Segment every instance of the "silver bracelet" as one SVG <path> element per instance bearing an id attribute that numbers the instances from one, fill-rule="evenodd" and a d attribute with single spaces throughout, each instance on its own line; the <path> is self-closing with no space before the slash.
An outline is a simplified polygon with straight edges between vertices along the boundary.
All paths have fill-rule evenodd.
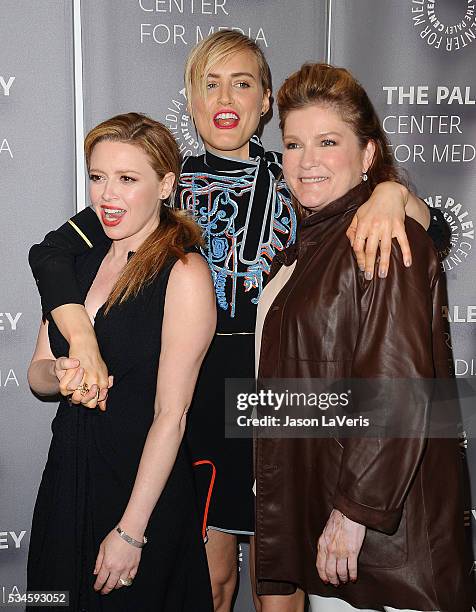
<path id="1" fill-rule="evenodd" d="M 146 536 L 143 536 L 143 542 L 136 540 L 123 531 L 119 524 L 116 528 L 116 530 L 119 534 L 121 538 L 133 546 L 137 547 L 138 548 L 143 548 L 146 543 L 147 543 L 147 539 Z"/>

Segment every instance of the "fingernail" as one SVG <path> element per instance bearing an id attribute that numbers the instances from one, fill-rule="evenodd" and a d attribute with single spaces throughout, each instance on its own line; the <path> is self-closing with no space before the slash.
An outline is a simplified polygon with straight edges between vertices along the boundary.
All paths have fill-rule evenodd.
<path id="1" fill-rule="evenodd" d="M 365 270 L 365 266 L 363 266 L 359 265 L 359 270 L 362 272 L 366 271 Z"/>
<path id="2" fill-rule="evenodd" d="M 387 276 L 387 272 L 384 270 L 379 270 L 379 277 L 381 278 L 385 278 Z"/>
<path id="3" fill-rule="evenodd" d="M 372 273 L 367 271 L 366 273 L 365 271 L 365 279 L 367 280 L 371 280 L 372 278 Z"/>
<path id="4" fill-rule="evenodd" d="M 408 260 L 405 260 L 404 264 L 406 267 L 410 267 L 411 265 L 411 261 L 407 259 Z"/>

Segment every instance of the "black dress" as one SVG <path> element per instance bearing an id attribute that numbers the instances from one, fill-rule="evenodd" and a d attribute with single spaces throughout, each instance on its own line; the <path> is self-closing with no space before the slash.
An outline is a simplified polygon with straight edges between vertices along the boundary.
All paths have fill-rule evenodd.
<path id="1" fill-rule="evenodd" d="M 210 267 L 217 299 L 217 329 L 199 376 L 192 406 L 187 417 L 187 439 L 194 468 L 200 511 L 206 526 L 233 533 L 248 534 L 254 532 L 253 460 L 251 439 L 231 439 L 225 437 L 225 378 L 254 378 L 254 332 L 257 303 L 269 272 L 274 255 L 294 242 L 297 222 L 286 185 L 282 179 L 281 157 L 278 153 L 265 151 L 257 138 L 253 137 L 250 143 L 250 160 L 241 160 L 214 155 L 207 151 L 205 155 L 185 159 L 176 195 L 176 207 L 188 210 L 202 228 L 205 243 L 202 252 Z M 39 288 L 44 314 L 65 303 L 83 303 L 76 285 L 73 265 L 74 257 L 88 250 L 90 246 L 108 242 L 98 218 L 92 209 L 87 208 L 57 230 L 49 233 L 41 244 L 33 247 L 30 252 L 30 263 Z"/>
<path id="2" fill-rule="evenodd" d="M 187 434 L 200 501 L 200 508 L 207 526 L 234 533 L 252 533 L 254 529 L 253 465 L 251 440 L 225 438 L 225 378 L 254 378 L 254 333 L 257 303 L 269 273 L 273 257 L 294 243 L 297 224 L 289 193 L 282 177 L 281 154 L 265 151 L 257 138 L 253 137 L 250 143 L 250 160 L 241 160 L 214 155 L 208 151 L 203 156 L 187 158 L 183 165 L 176 196 L 176 207 L 190 211 L 202 229 L 205 242 L 202 252 L 210 267 L 217 298 L 217 332 L 202 366 L 188 420 Z M 45 315 L 61 304 L 82 302 L 75 281 L 73 265 L 74 257 L 88 250 L 90 244 L 96 245 L 108 242 L 98 218 L 91 208 L 86 208 L 57 230 L 49 233 L 41 243 L 30 250 L 30 262 L 40 293 Z M 449 229 L 440 210 L 433 209 L 428 233 L 441 251 L 449 245 Z"/>
<path id="3" fill-rule="evenodd" d="M 208 151 L 202 156 L 188 158 L 183 165 L 177 192 L 176 205 L 190 212 L 202 229 L 205 243 L 201 251 L 210 268 L 217 298 L 217 326 L 215 335 L 204 361 L 187 422 L 187 439 L 195 468 L 195 477 L 206 527 L 236 534 L 254 533 L 253 456 L 251 439 L 235 439 L 225 436 L 225 379 L 254 379 L 254 335 L 257 304 L 268 275 L 274 255 L 294 243 L 297 223 L 288 190 L 282 178 L 281 155 L 265 151 L 255 136 L 250 142 L 250 159 L 242 160 L 219 156 Z"/>
<path id="4" fill-rule="evenodd" d="M 145 441 L 154 416 L 154 405 L 165 295 L 169 274 L 175 260 L 171 259 L 154 281 L 135 298 L 112 308 L 105 317 L 101 308 L 96 315 L 95 329 L 101 353 L 114 379 L 105 412 L 70 405 L 63 398 L 52 424 L 53 436 L 34 511 L 28 562 L 28 590 L 68 590 L 70 594 L 70 610 L 93 612 L 191 612 L 209 612 L 213 609 L 206 558 L 201 534 L 190 460 L 184 442 L 180 446 L 175 464 L 164 489 L 151 515 L 146 532 L 148 543 L 143 549 L 137 574 L 132 585 L 102 595 L 93 591 L 95 562 L 101 541 L 118 523 L 129 500 Z M 76 271 L 83 300 L 109 247 L 106 243 L 78 259 Z M 68 346 L 54 324 L 50 322 L 49 332 L 51 348 L 55 356 L 68 354 Z"/>

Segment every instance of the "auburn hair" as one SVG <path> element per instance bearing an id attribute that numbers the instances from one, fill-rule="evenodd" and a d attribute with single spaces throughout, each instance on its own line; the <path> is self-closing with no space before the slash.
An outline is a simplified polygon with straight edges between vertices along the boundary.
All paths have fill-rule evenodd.
<path id="1" fill-rule="evenodd" d="M 191 109 L 192 91 L 197 90 L 202 97 L 206 98 L 206 90 L 207 78 L 213 66 L 230 58 L 235 54 L 246 51 L 252 52 L 257 60 L 263 93 L 272 89 L 271 72 L 263 52 L 259 46 L 247 36 L 237 31 L 229 29 L 224 29 L 209 35 L 194 47 L 188 57 L 185 68 L 184 81 L 189 108 Z"/>
<path id="2" fill-rule="evenodd" d="M 375 145 L 375 151 L 371 165 L 367 171 L 369 188 L 373 190 L 378 183 L 391 180 L 403 182 L 389 148 L 389 142 L 384 132 L 377 114 L 365 90 L 348 70 L 323 63 L 306 63 L 284 81 L 277 94 L 277 102 L 281 129 L 283 132 L 287 115 L 292 111 L 311 105 L 327 106 L 339 114 L 341 119 L 349 125 L 357 137 L 362 149 L 372 140 Z"/>
<path id="3" fill-rule="evenodd" d="M 203 243 L 201 229 L 186 211 L 180 211 L 172 209 L 177 184 L 181 168 L 181 157 L 176 141 L 167 128 L 162 124 L 142 114 L 132 112 L 119 115 L 105 121 L 92 129 L 85 138 L 84 147 L 87 167 L 89 172 L 91 156 L 95 146 L 100 142 L 106 141 L 127 143 L 140 148 L 147 156 L 151 166 L 161 181 L 168 172 L 174 173 L 175 177 L 174 187 L 168 201 L 162 201 L 159 208 L 157 228 L 148 236 L 125 266 L 106 301 L 105 315 L 115 303 L 121 304 L 132 296 L 137 296 L 141 289 L 155 278 L 170 257 L 176 257 L 184 261 L 187 250 Z"/>

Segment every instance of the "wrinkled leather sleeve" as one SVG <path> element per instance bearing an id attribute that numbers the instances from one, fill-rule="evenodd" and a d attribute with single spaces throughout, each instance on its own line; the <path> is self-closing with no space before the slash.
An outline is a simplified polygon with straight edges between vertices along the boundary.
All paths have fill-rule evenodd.
<path id="1" fill-rule="evenodd" d="M 425 433 L 430 413 L 432 379 L 435 375 L 434 350 L 434 335 L 441 331 L 432 327 L 432 319 L 437 326 L 441 316 L 442 291 L 439 286 L 442 282 L 436 253 L 424 231 L 411 219 L 406 221 L 406 229 L 413 255 L 413 265 L 408 269 L 403 266 L 400 249 L 393 240 L 388 278 L 369 281 L 361 280 L 361 310 L 359 331 L 352 367 L 352 378 L 378 378 L 376 395 L 370 399 L 370 409 L 376 409 L 387 417 L 390 424 L 400 423 L 404 429 L 421 432 L 415 437 L 350 438 L 342 441 L 344 447 L 339 480 L 334 500 L 334 507 L 356 522 L 386 533 L 392 533 L 397 529 L 407 493 L 424 454 L 426 443 Z M 396 394 L 393 384 L 385 384 L 385 379 L 407 379 L 428 379 L 418 384 L 418 398 L 414 397 L 416 385 L 412 384 L 407 398 L 402 397 L 401 388 Z M 441 368 L 445 359 L 442 349 L 438 356 Z M 363 399 L 361 409 L 369 410 Z"/>
<path id="2" fill-rule="evenodd" d="M 29 254 L 29 263 L 40 293 L 43 315 L 47 316 L 52 310 L 59 306 L 70 303 L 83 303 L 78 287 L 74 270 L 75 257 L 87 252 L 91 247 L 103 243 L 108 240 L 97 216 L 91 208 L 88 207 L 70 219 L 78 230 L 68 221 L 57 229 L 48 233 L 42 242 L 31 247 Z"/>

